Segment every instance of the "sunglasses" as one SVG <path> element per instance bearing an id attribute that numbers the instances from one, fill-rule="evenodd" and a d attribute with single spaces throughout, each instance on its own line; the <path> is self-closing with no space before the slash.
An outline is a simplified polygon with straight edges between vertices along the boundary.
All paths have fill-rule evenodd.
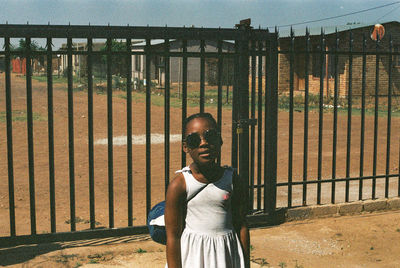
<path id="1" fill-rule="evenodd" d="M 219 131 L 218 133 L 215 129 L 211 129 L 205 131 L 202 136 L 208 143 L 213 144 L 217 144 L 221 143 L 221 137 Z M 186 146 L 192 149 L 196 148 L 200 145 L 201 141 L 201 137 L 199 133 L 195 132 L 190 134 L 185 138 Z"/>

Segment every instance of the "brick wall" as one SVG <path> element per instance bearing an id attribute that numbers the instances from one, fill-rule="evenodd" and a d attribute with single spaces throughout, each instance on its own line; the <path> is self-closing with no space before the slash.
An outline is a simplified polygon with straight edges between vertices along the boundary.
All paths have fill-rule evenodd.
<path id="1" fill-rule="evenodd" d="M 365 33 L 366 39 L 366 52 L 376 52 L 376 43 L 370 39 L 370 34 L 374 26 L 353 29 L 353 52 L 358 53 L 353 55 L 352 78 L 352 91 L 354 95 L 361 95 L 362 91 L 362 74 L 363 56 L 359 54 L 363 50 L 363 36 Z M 349 88 L 349 76 L 350 72 L 349 59 L 349 55 L 340 55 L 338 65 L 338 90 L 340 96 L 346 96 Z M 400 46 L 400 23 L 395 22 L 384 24 L 386 33 L 380 42 L 378 52 L 389 52 L 390 34 L 392 37 L 392 42 L 393 46 Z M 365 76 L 366 84 L 365 91 L 367 95 L 374 95 L 376 84 L 376 55 L 366 55 L 366 71 Z M 285 92 L 289 91 L 290 80 L 289 58 L 289 54 L 279 54 L 279 84 L 278 88 L 279 92 Z M 382 95 L 386 95 L 388 91 L 389 73 L 389 55 L 379 55 L 379 62 L 378 94 Z M 309 92 L 313 94 L 319 94 L 320 88 L 320 80 L 319 76 L 313 76 L 313 65 L 312 54 L 310 54 L 309 77 Z M 297 90 L 305 88 L 298 86 L 298 77 L 304 76 L 304 67 L 302 71 L 298 66 L 304 66 L 304 61 L 304 57 L 295 53 L 295 74 L 294 89 Z M 394 66 L 392 69 L 392 89 L 394 94 L 400 94 L 400 66 Z M 339 51 L 344 52 L 349 52 L 350 34 L 349 30 L 339 33 Z M 330 78 L 328 83 L 324 77 L 324 94 L 333 94 L 334 88 L 334 79 Z M 305 37 L 297 37 L 295 40 L 295 51 L 305 51 Z M 326 44 L 329 51 L 333 51 L 335 44 L 335 34 L 326 35 Z M 320 36 L 310 36 L 310 45 L 314 51 L 319 51 Z M 280 42 L 280 51 L 289 50 L 289 40 L 284 38 Z M 328 61 L 332 61 L 334 57 L 326 57 Z M 333 66 L 331 66 L 331 73 L 333 73 Z"/>

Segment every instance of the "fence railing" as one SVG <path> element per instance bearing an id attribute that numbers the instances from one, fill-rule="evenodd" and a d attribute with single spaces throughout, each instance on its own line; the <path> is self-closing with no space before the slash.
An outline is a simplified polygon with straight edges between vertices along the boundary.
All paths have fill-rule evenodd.
<path id="1" fill-rule="evenodd" d="M 400 41 L 387 35 L 385 40 L 369 41 L 363 34 L 368 28 L 352 32 L 309 34 L 295 37 L 293 32 L 287 37 L 242 25 L 234 29 L 153 27 L 0 25 L 0 40 L 4 46 L 0 53 L 4 60 L 4 75 L 0 79 L 0 92 L 6 97 L 0 104 L 5 130 L 0 146 L 1 196 L 7 210 L 1 210 L 2 221 L 0 243 L 5 246 L 9 245 L 123 235 L 147 232 L 145 221 L 151 206 L 162 200 L 173 172 L 186 164 L 186 157 L 180 146 L 183 120 L 191 113 L 208 111 L 215 116 L 224 138 L 224 144 L 219 162 L 238 168 L 241 178 L 248 181 L 250 225 L 265 224 L 277 217 L 277 208 L 352 201 L 400 195 L 400 119 L 398 51 L 393 48 Z M 26 59 L 26 76 L 12 73 L 11 62 L 16 57 Z M 46 76 L 34 76 L 31 63 L 35 59 L 44 66 Z M 26 216 L 29 212 L 30 224 L 26 228 Z M 23 40 L 16 49 L 18 38 Z M 98 72 L 103 67 L 106 75 Z"/>
<path id="2" fill-rule="evenodd" d="M 266 58 L 271 48 L 271 34 L 265 30 L 254 30 L 244 26 L 233 29 L 145 27 L 20 25 L 0 25 L 0 38 L 5 48 L 0 53 L 4 58 L 4 80 L 1 85 L 5 100 L 5 123 L 6 133 L 1 153 L 5 170 L 1 180 L 9 189 L 1 195 L 8 197 L 8 223 L 3 223 L 1 245 L 58 241 L 139 233 L 146 232 L 145 219 L 152 205 L 162 199 L 171 177 L 171 169 L 177 170 L 186 164 L 186 157 L 181 148 L 171 137 L 182 134 L 182 124 L 188 113 L 209 111 L 215 115 L 219 126 L 228 136 L 225 143 L 230 145 L 219 161 L 231 161 L 232 165 L 239 168 L 242 177 L 248 178 L 245 150 L 238 150 L 238 141 L 248 145 L 248 114 L 248 99 L 240 100 L 238 96 L 248 93 L 248 39 L 264 44 L 256 54 Z M 26 75 L 12 74 L 11 61 L 17 57 L 25 59 Z M 32 63 L 35 58 L 45 69 L 45 77 L 33 76 Z M 99 74 L 94 72 L 99 64 L 106 65 L 106 83 L 102 82 Z M 125 134 L 123 149 L 117 146 L 116 135 Z M 224 103 L 222 90 L 225 85 L 227 97 L 233 95 L 232 103 Z M 230 69 L 229 62 L 235 62 L 235 73 L 223 72 Z M 162 149 L 158 146 L 160 133 L 153 133 L 154 129 L 161 133 Z M 30 216 L 28 228 L 25 228 L 27 212 Z M 104 142 L 97 140 L 102 134 L 107 136 Z M 178 83 L 171 79 L 178 71 Z M 22 118 L 16 119 L 16 113 L 23 113 Z M 244 132 L 238 136 L 237 127 Z M 144 139 L 144 143 L 138 142 L 135 138 Z M 273 191 L 273 185 L 264 184 Z M 216 83 L 208 80 L 217 77 Z M 28 195 L 29 205 L 24 202 Z M 26 126 L 17 121 L 26 121 Z M 18 135 L 25 132 L 26 138 Z M 198 75 L 198 81 L 191 73 Z M 179 98 L 175 95 L 177 86 Z M 272 117 L 273 109 L 268 116 Z"/>

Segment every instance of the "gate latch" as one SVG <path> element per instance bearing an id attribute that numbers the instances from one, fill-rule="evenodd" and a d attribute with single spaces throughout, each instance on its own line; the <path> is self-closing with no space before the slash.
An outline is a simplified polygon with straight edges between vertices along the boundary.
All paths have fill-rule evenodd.
<path id="1" fill-rule="evenodd" d="M 241 119 L 235 122 L 236 124 L 236 130 L 237 134 L 241 134 L 243 133 L 243 129 L 244 127 L 253 126 L 257 125 L 257 121 L 259 121 L 255 118 L 250 118 L 248 119 Z"/>

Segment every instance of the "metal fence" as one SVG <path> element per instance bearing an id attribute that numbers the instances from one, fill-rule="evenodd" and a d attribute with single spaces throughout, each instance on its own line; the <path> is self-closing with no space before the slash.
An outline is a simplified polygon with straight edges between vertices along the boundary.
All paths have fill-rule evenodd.
<path id="1" fill-rule="evenodd" d="M 278 128 L 280 142 L 278 154 L 285 156 L 278 160 L 277 205 L 281 207 L 305 206 L 312 204 L 320 204 L 346 202 L 368 199 L 386 198 L 400 195 L 400 183 L 399 168 L 400 158 L 399 149 L 400 145 L 399 98 L 400 94 L 399 57 L 398 51 L 393 49 L 399 45 L 399 35 L 388 33 L 383 39 L 370 40 L 372 26 L 339 32 L 338 30 L 325 34 L 323 30 L 319 33 L 310 34 L 308 29 L 305 34 L 296 37 L 292 30 L 289 35 L 280 38 L 279 50 L 280 70 L 286 63 L 288 72 L 281 72 L 279 86 L 280 97 L 278 102 L 281 109 L 277 116 L 284 118 L 283 125 Z"/>
<path id="2" fill-rule="evenodd" d="M 152 27 L 0 25 L 0 40 L 4 39 L 4 69 L 5 119 L 6 132 L 2 142 L 7 147 L 0 148 L 5 172 L 1 178 L 8 191 L 1 194 L 8 197 L 9 222 L 1 230 L 9 229 L 9 233 L 0 238 L 1 245 L 58 241 L 142 233 L 148 232 L 143 223 L 152 205 L 163 197 L 171 177 L 171 170 L 186 165 L 186 157 L 179 145 L 173 144 L 169 138 L 177 131 L 182 135 L 182 122 L 190 112 L 212 111 L 224 135 L 225 143 L 220 163 L 228 162 L 239 170 L 240 177 L 248 182 L 250 225 L 268 224 L 279 216 L 277 208 L 341 202 L 381 197 L 379 181 L 383 181 L 384 197 L 400 196 L 399 158 L 398 79 L 394 64 L 400 53 L 392 51 L 392 40 L 384 50 L 381 42 L 376 40 L 372 51 L 365 37 L 359 49 L 352 48 L 353 38 L 336 33 L 327 34 L 281 37 L 267 30 L 253 29 L 247 24 L 241 24 L 234 29 Z M 28 234 L 17 231 L 24 222 L 17 222 L 15 196 L 21 188 L 15 182 L 15 174 L 24 158 L 17 157 L 14 128 L 13 94 L 19 94 L 12 86 L 11 59 L 17 56 L 26 58 L 25 90 L 27 166 L 28 172 L 30 229 Z M 33 57 L 45 57 L 46 69 L 47 122 L 45 131 L 47 139 L 46 165 L 36 162 L 34 144 L 34 112 L 33 97 L 36 85 L 32 80 L 31 62 Z M 99 164 L 106 166 L 105 188 L 100 193 L 98 183 L 101 179 L 96 167 L 96 121 L 103 107 L 97 108 L 96 81 L 95 66 L 100 57 L 106 65 L 105 102 L 106 150 L 99 150 L 107 155 L 106 161 Z M 55 95 L 62 91 L 56 88 L 53 57 L 65 58 L 67 130 L 67 151 L 57 152 L 55 132 L 54 117 L 58 114 Z M 60 215 L 56 181 L 63 170 L 56 164 L 57 156 L 68 155 L 68 220 L 69 230 L 59 229 Z M 86 122 L 87 126 L 82 133 L 76 110 L 78 103 L 75 99 L 81 92 L 76 93 L 75 56 L 85 57 L 85 74 Z M 124 83 L 118 87 L 124 91 L 125 119 L 114 120 L 116 115 L 121 116 L 114 88 L 115 57 L 125 65 L 119 73 Z M 87 227 L 76 228 L 80 220 L 76 212 L 78 187 L 86 187 L 88 194 L 81 213 L 88 214 Z M 42 203 L 47 204 L 49 230 L 41 233 L 37 231 L 37 214 L 44 212 L 37 209 L 38 194 Z M 41 194 L 35 193 L 35 187 L 44 180 L 35 174 L 42 172 L 45 166 L 48 170 L 48 200 Z M 115 147 L 116 125 L 123 121 L 126 138 L 124 152 Z M 162 120 L 163 146 L 152 145 L 154 122 Z M 145 136 L 144 148 L 134 147 L 134 127 L 142 130 Z M 143 98 L 145 110 L 135 126 L 134 119 L 139 101 L 133 96 L 140 93 Z M 82 141 L 77 141 L 83 134 L 87 139 L 84 157 L 76 160 L 77 147 L 82 148 Z M 22 37 L 26 44 L 21 51 L 13 49 L 11 40 Z M 46 50 L 32 49 L 32 41 L 36 38 L 45 40 Z M 67 40 L 62 50 L 53 50 L 52 42 L 58 38 Z M 191 68 L 196 68 L 198 75 L 197 88 L 191 88 Z M 134 77 L 133 71 L 140 62 L 136 56 L 142 57 L 142 76 Z M 145 192 L 143 205 L 138 211 L 138 192 Z M 94 49 L 96 39 L 106 40 L 103 49 Z M 162 117 L 155 101 L 159 94 L 162 99 Z M 74 40 L 85 43 L 85 49 L 75 49 Z M 98 218 L 109 221 L 103 229 L 98 228 Z M 159 90 L 151 82 L 156 77 L 161 81 Z M 135 155 L 144 151 L 144 160 L 139 163 Z M 85 168 L 88 180 L 77 179 Z M 126 165 L 120 164 L 116 156 L 126 158 Z M 232 62 L 233 68 L 232 78 L 226 73 Z M 114 50 L 115 39 L 124 49 Z M 347 49 L 342 47 L 341 37 L 348 41 Z M 176 85 L 171 77 L 177 73 L 179 78 Z M 107 201 L 101 209 L 97 207 L 106 197 Z M 126 196 L 121 204 L 121 188 Z M 372 63 L 374 81 L 370 83 Z M 370 187 L 370 196 L 366 195 L 365 187 Z M 122 216 L 117 213 L 120 207 L 124 207 Z M 211 88 L 210 75 L 216 86 Z M 139 92 L 140 82 L 145 90 Z M 357 187 L 357 197 L 352 193 Z M 387 75 L 382 78 L 383 68 Z"/>
<path id="3" fill-rule="evenodd" d="M 0 37 L 4 44 L 4 50 L 0 51 L 0 56 L 4 56 L 4 67 L 5 120 L 6 134 L 2 140 L 7 147 L 2 153 L 7 159 L 2 180 L 8 184 L 8 191 L 2 196 L 8 196 L 9 225 L 5 223 L 3 230 L 9 229 L 9 234 L 0 238 L 2 246 L 25 243 L 36 243 L 142 233 L 147 232 L 143 222 L 152 205 L 163 196 L 170 180 L 171 168 L 171 125 L 176 132 L 177 121 L 170 122 L 177 110 L 171 107 L 171 77 L 174 67 L 172 58 L 178 58 L 180 67 L 179 99 L 180 121 L 178 129 L 182 128 L 182 122 L 193 109 L 188 106 L 188 72 L 190 59 L 198 59 L 199 73 L 197 108 L 201 112 L 211 109 L 217 117 L 218 126 L 222 128 L 224 113 L 229 119 L 226 129 L 233 136 L 226 139 L 231 142 L 227 152 L 233 166 L 238 168 L 243 179 L 249 178 L 249 164 L 246 149 L 249 145 L 249 107 L 249 60 L 248 39 L 258 43 L 259 50 L 251 52 L 263 57 L 273 59 L 276 54 L 276 36 L 266 30 L 252 29 L 247 25 L 240 25 L 235 29 L 151 27 L 69 26 L 35 25 L 0 25 Z M 13 94 L 19 95 L 20 88 L 13 87 L 13 79 L 21 79 L 12 75 L 11 62 L 14 57 L 26 58 L 25 94 L 26 124 L 27 168 L 28 172 L 29 212 L 30 232 L 19 231 L 26 222 L 26 215 L 23 221 L 17 221 L 19 204 L 15 197 L 19 193 L 21 181 L 24 177 L 14 175 L 23 161 L 20 152 L 16 153 L 15 148 L 22 148 L 15 141 L 19 133 L 12 132 L 16 126 Z M 107 175 L 105 182 L 108 188 L 97 198 L 96 170 L 95 125 L 97 111 L 94 102 L 97 85 L 95 81 L 94 66 L 100 56 L 106 63 L 106 93 L 107 159 L 105 163 Z M 133 149 L 133 109 L 138 105 L 132 101 L 136 87 L 133 83 L 133 60 L 138 60 L 134 56 L 142 56 L 144 81 L 140 81 L 144 87 L 145 115 L 138 121 L 145 134 L 145 170 L 141 185 L 135 185 L 135 153 Z M 115 120 L 115 101 L 113 76 L 115 67 L 113 61 L 116 56 L 125 66 L 121 75 L 126 83 L 121 89 L 125 91 L 126 107 L 125 121 L 126 130 L 125 177 L 115 175 L 121 168 L 116 169 L 114 129 L 121 119 Z M 32 75 L 32 60 L 39 58 L 44 59 L 46 69 L 47 129 L 43 127 L 43 123 L 35 123 L 34 104 L 37 84 Z M 55 117 L 59 115 L 56 95 L 60 92 L 54 79 L 59 78 L 62 65 L 66 83 L 67 132 L 62 135 L 68 137 L 66 151 L 59 152 L 56 144 L 61 137 L 55 137 Z M 76 110 L 79 104 L 75 100 L 81 92 L 77 92 L 75 66 L 80 57 L 86 57 L 85 68 L 79 69 L 79 77 L 85 70 L 86 88 L 83 92 L 86 96 L 87 126 L 84 134 L 75 134 L 81 124 L 77 118 Z M 77 187 L 82 169 L 81 165 L 86 165 L 88 198 L 86 211 L 88 228 L 76 228 L 82 220 L 77 213 Z M 154 116 L 158 122 L 163 117 L 164 147 L 160 157 L 164 160 L 164 172 L 154 168 L 163 165 L 153 161 L 152 126 Z M 206 68 L 213 69 L 205 64 L 208 59 L 214 59 L 217 65 L 214 69 L 216 80 L 217 102 L 212 108 L 207 107 L 213 100 L 207 102 Z M 153 109 L 156 89 L 152 83 L 153 71 L 163 69 L 163 116 L 157 116 Z M 69 231 L 58 227 L 60 222 L 60 209 L 68 204 L 60 204 L 59 197 L 67 192 L 68 198 L 69 218 L 65 221 L 69 226 Z M 68 188 L 64 181 L 64 188 L 57 193 L 57 182 L 64 171 L 55 162 L 63 155 L 68 155 L 67 168 Z M 36 145 L 38 138 L 34 138 L 35 127 L 47 135 L 47 152 Z M 121 184 L 121 180 L 126 181 L 126 205 L 115 201 L 121 194 L 114 187 L 116 183 Z M 80 139 L 83 135 L 87 138 L 86 155 L 83 160 L 76 160 L 77 148 L 82 146 Z M 144 211 L 134 211 L 135 204 L 144 202 L 135 198 L 135 191 L 142 191 L 146 190 Z M 224 78 L 224 62 L 235 62 L 232 79 Z M 163 177 L 163 190 L 158 189 L 156 198 L 152 186 L 155 175 Z M 273 117 L 276 107 L 272 98 L 264 98 L 268 103 L 266 120 Z M 222 88 L 225 84 L 233 97 L 233 102 L 224 104 Z M 123 224 L 116 225 L 115 213 L 121 206 L 126 206 L 126 216 L 116 219 Z M 60 37 L 67 42 L 60 49 L 53 49 L 53 42 Z M 265 89 L 276 97 L 272 86 L 275 79 L 269 79 Z M 94 49 L 96 39 L 106 40 L 103 49 Z M 100 216 L 108 220 L 107 226 L 99 229 L 97 225 Z M 107 195 L 107 208 L 98 212 L 97 205 L 104 200 Z M 177 145 L 181 156 L 179 167 L 186 165 L 186 156 Z M 16 50 L 12 42 L 21 37 L 23 46 Z M 274 152 L 273 137 L 265 146 L 269 152 Z M 51 229 L 38 232 L 38 219 L 41 225 L 49 225 Z M 54 76 L 54 61 L 55 55 L 59 65 L 57 69 L 58 76 Z M 48 209 L 38 209 L 38 198 L 40 203 L 48 203 Z M 115 52 L 113 44 L 117 41 L 123 48 Z M 266 201 L 264 206 L 273 211 L 273 202 Z M 263 187 L 269 187 L 268 191 L 273 192 L 273 183 L 266 183 Z M 270 60 L 261 61 L 273 70 Z M 76 48 L 83 39 L 85 44 L 83 49 Z M 38 173 L 42 174 L 48 167 L 48 175 L 38 177 Z M 45 49 L 36 49 L 45 40 Z M 142 224 L 133 224 L 137 217 L 141 219 Z M 190 42 L 198 44 L 196 49 L 191 49 Z M 44 183 L 48 184 L 48 190 L 41 189 Z M 162 62 L 152 60 L 157 57 L 162 58 Z M 266 170 L 274 170 L 273 163 Z M 274 136 L 272 127 L 268 135 Z M 42 163 L 47 156 L 47 165 Z M 260 73 L 260 79 L 266 76 Z M 47 183 L 42 177 L 48 177 Z M 264 90 L 260 87 L 259 95 Z M 233 90 L 228 88 L 232 83 Z M 273 171 L 270 175 L 273 182 Z M 40 193 L 36 191 L 39 185 Z"/>

